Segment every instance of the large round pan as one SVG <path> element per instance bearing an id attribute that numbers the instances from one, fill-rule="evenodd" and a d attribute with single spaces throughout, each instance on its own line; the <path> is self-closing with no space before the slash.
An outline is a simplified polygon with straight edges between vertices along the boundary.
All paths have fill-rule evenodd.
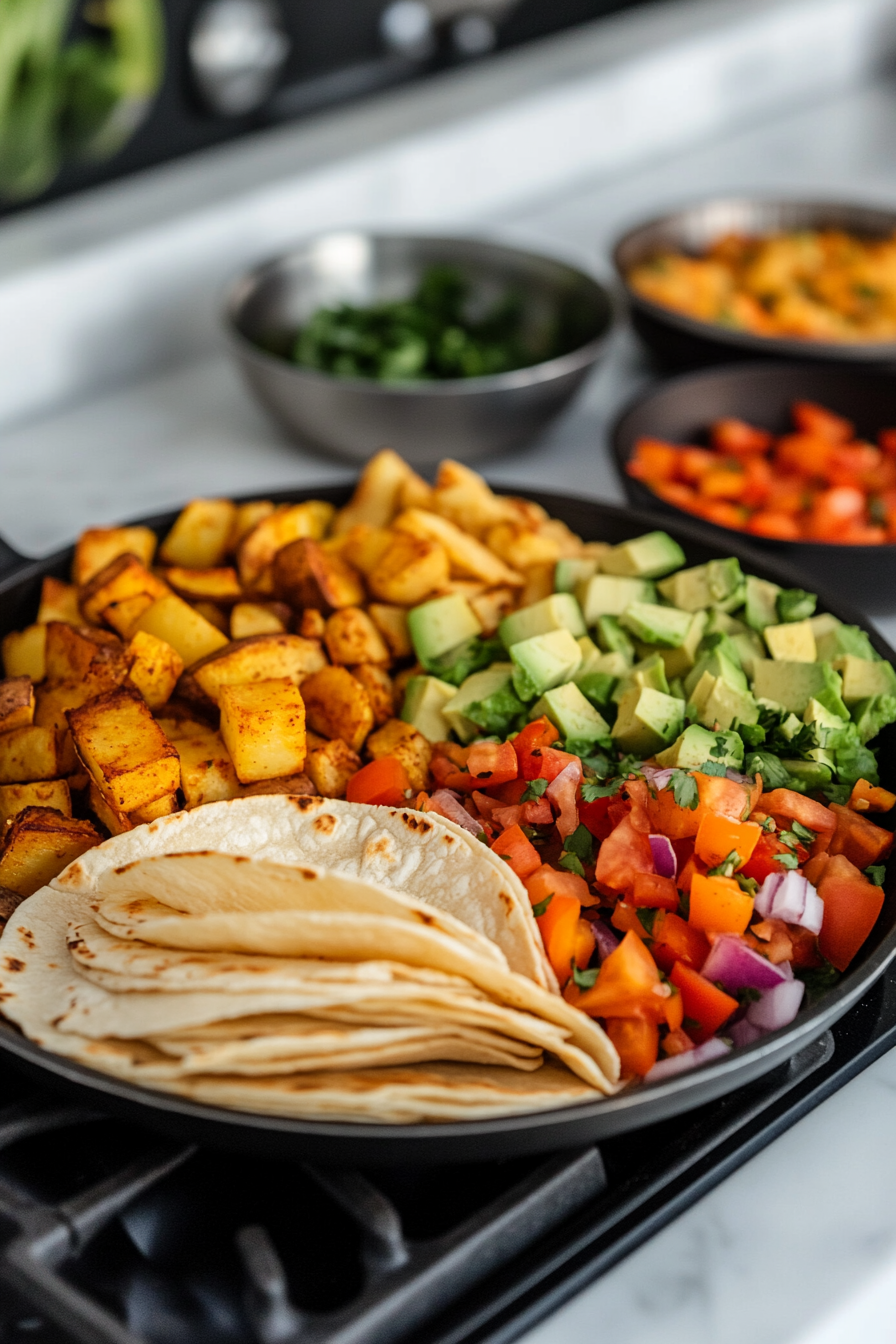
<path id="1" fill-rule="evenodd" d="M 714 1063 L 662 1083 L 630 1089 L 617 1097 L 543 1113 L 467 1123 L 396 1125 L 306 1121 L 270 1117 L 202 1105 L 123 1082 L 49 1053 L 22 1036 L 13 1026 L 0 1020 L 0 1051 L 44 1083 L 77 1094 L 87 1103 L 183 1138 L 280 1157 L 344 1164 L 438 1163 L 494 1159 L 584 1145 L 618 1133 L 661 1121 L 709 1102 L 771 1071 L 831 1027 L 866 991 L 896 955 L 896 890 L 890 877 L 880 918 L 852 969 L 831 992 L 789 1026 Z M 25 561 L 0 542 L 0 635 L 29 623 L 35 614 L 43 575 L 67 576 L 72 556 L 71 548 L 41 561 Z M 559 495 L 541 494 L 540 503 L 585 538 L 616 543 L 656 528 L 652 515 Z M 746 571 L 789 586 L 811 586 L 811 579 L 733 541 L 723 552 L 737 556 Z M 701 563 L 721 553 L 717 539 L 701 527 L 675 522 L 668 529 L 684 548 L 689 564 Z M 896 728 L 887 728 L 880 755 L 883 783 L 896 786 Z M 850 624 L 863 623 L 863 617 L 838 600 L 820 596 L 820 605 Z M 344 503 L 349 493 L 346 489 L 314 490 L 314 497 Z M 177 516 L 173 514 L 142 520 L 163 534 Z M 872 630 L 871 639 L 881 656 L 896 661 L 896 653 Z M 298 492 L 285 492 L 274 498 L 289 503 L 304 497 Z"/>

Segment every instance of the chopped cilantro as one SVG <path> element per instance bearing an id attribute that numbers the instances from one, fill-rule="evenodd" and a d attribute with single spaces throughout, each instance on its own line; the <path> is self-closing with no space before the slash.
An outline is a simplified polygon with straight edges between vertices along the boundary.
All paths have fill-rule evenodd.
<path id="1" fill-rule="evenodd" d="M 548 786 L 548 779 L 538 778 L 530 781 L 520 800 L 523 803 L 540 799 L 544 794 Z"/>
<path id="2" fill-rule="evenodd" d="M 488 838 L 484 830 L 478 832 L 476 838 L 481 842 L 487 845 L 489 844 Z"/>
<path id="3" fill-rule="evenodd" d="M 532 906 L 533 914 L 536 918 L 543 916 L 546 912 L 550 904 L 553 899 L 554 893 L 550 893 L 541 901 Z"/>
<path id="4" fill-rule="evenodd" d="M 735 730 L 747 747 L 759 747 L 765 740 L 766 734 L 765 729 L 758 724 L 743 724 L 737 723 Z"/>
<path id="5" fill-rule="evenodd" d="M 690 892 L 679 892 L 679 902 L 678 913 L 681 918 L 687 921 L 689 919 L 690 901 Z"/>
<path id="6" fill-rule="evenodd" d="M 725 776 L 727 767 L 719 761 L 705 761 L 699 768 L 698 772 L 707 775 L 721 777 Z"/>
<path id="7" fill-rule="evenodd" d="M 590 968 L 582 970 L 574 964 L 572 970 L 572 977 L 576 987 L 583 990 L 587 990 L 592 988 L 597 980 L 599 968 Z"/>
<path id="8" fill-rule="evenodd" d="M 593 857 L 594 838 L 586 826 L 579 824 L 574 832 L 565 839 L 564 846 L 566 851 L 575 855 L 584 863 L 590 863 Z"/>
<path id="9" fill-rule="evenodd" d="M 617 778 L 605 783 L 598 783 L 591 781 L 585 781 L 582 785 L 582 798 L 585 803 L 590 803 L 602 798 L 616 796 L 620 791 L 625 781 L 621 778 Z"/>
<path id="10" fill-rule="evenodd" d="M 710 750 L 710 756 L 717 759 L 725 757 L 728 751 L 726 738 L 724 734 L 721 734 L 716 737 L 715 744 Z"/>
<path id="11" fill-rule="evenodd" d="M 683 1017 L 682 1027 L 687 1032 L 692 1032 L 701 1029 L 701 1023 L 697 1020 L 688 1016 Z"/>
<path id="12" fill-rule="evenodd" d="M 560 867 L 577 875 L 584 878 L 584 870 L 581 861 L 575 853 L 564 852 L 560 857 L 558 861 Z"/>
<path id="13" fill-rule="evenodd" d="M 639 908 L 636 910 L 637 918 L 648 935 L 652 936 L 654 924 L 659 910 L 652 908 Z"/>
<path id="14" fill-rule="evenodd" d="M 671 776 L 670 783 L 673 793 L 674 800 L 677 806 L 684 809 L 695 810 L 699 802 L 699 796 L 696 781 L 691 773 L 676 768 Z"/>
<path id="15" fill-rule="evenodd" d="M 762 829 L 764 833 L 774 832 L 776 829 L 776 825 L 773 818 L 766 816 L 764 820 L 761 824 Z"/>
<path id="16" fill-rule="evenodd" d="M 871 865 L 864 870 L 865 875 L 877 886 L 882 887 L 883 885 L 886 871 L 885 865 Z"/>
<path id="17" fill-rule="evenodd" d="M 779 837 L 782 842 L 792 849 L 795 849 L 800 842 L 798 835 L 792 830 L 784 830 L 779 833 Z"/>
<path id="18" fill-rule="evenodd" d="M 497 856 L 503 861 L 509 865 L 510 865 L 512 861 L 510 856 L 506 854 L 498 854 Z"/>
<path id="19" fill-rule="evenodd" d="M 742 890 L 750 896 L 755 896 L 759 889 L 759 884 L 756 879 L 746 876 L 741 873 L 735 873 L 735 879 Z"/>
<path id="20" fill-rule="evenodd" d="M 851 786 L 847 784 L 831 784 L 822 785 L 821 791 L 829 802 L 833 802 L 843 806 L 846 805 L 851 794 Z"/>
<path id="21" fill-rule="evenodd" d="M 784 868 L 789 869 L 797 869 L 799 862 L 797 855 L 791 852 L 785 852 L 772 855 L 772 861 L 778 863 Z"/>
<path id="22" fill-rule="evenodd" d="M 816 838 L 816 833 L 798 821 L 793 821 L 791 825 L 791 831 L 797 836 L 799 840 L 806 844 L 814 842 Z"/>
<path id="23" fill-rule="evenodd" d="M 707 876 L 718 876 L 731 877 L 734 873 L 736 869 L 742 862 L 741 857 L 736 850 L 731 850 L 722 863 L 708 870 Z"/>
<path id="24" fill-rule="evenodd" d="M 813 968 L 799 968 L 794 971 L 795 978 L 803 981 L 806 986 L 807 999 L 811 1003 L 818 999 L 839 981 L 840 974 L 830 962 L 824 961 L 822 966 Z"/>
<path id="25" fill-rule="evenodd" d="M 742 1006 L 759 1001 L 761 997 L 760 991 L 753 987 L 745 987 L 736 991 L 735 996 Z"/>

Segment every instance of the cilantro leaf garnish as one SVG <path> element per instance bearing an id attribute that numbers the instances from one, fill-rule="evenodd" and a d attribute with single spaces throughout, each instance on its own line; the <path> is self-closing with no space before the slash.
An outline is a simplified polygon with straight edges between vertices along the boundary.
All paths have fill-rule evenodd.
<path id="1" fill-rule="evenodd" d="M 686 810 L 695 810 L 699 802 L 699 795 L 696 781 L 691 773 L 676 768 L 671 777 L 670 783 L 676 805 Z"/>
<path id="2" fill-rule="evenodd" d="M 882 887 L 886 871 L 885 865 L 871 865 L 864 870 L 865 875 L 877 886 Z"/>
<path id="3" fill-rule="evenodd" d="M 582 798 L 585 803 L 591 803 L 601 798 L 616 796 L 620 791 L 624 783 L 623 778 L 617 778 L 605 783 L 599 783 L 591 781 L 585 781 L 582 785 Z"/>
<path id="4" fill-rule="evenodd" d="M 800 839 L 794 830 L 784 830 L 779 833 L 779 837 L 782 842 L 793 849 L 800 843 Z"/>
<path id="5" fill-rule="evenodd" d="M 705 761 L 699 768 L 699 773 L 714 776 L 721 777 L 725 776 L 727 767 L 720 762 L 716 761 Z"/>
<path id="6" fill-rule="evenodd" d="M 707 876 L 718 876 L 731 877 L 734 873 L 736 869 L 741 863 L 741 857 L 736 850 L 731 850 L 722 863 L 708 870 Z"/>
<path id="7" fill-rule="evenodd" d="M 727 745 L 726 738 L 722 733 L 715 738 L 715 744 L 710 750 L 710 756 L 717 759 L 727 756 Z"/>
<path id="8" fill-rule="evenodd" d="M 577 875 L 584 878 L 584 870 L 581 861 L 575 853 L 564 852 L 560 857 L 558 861 L 560 867 Z"/>
<path id="9" fill-rule="evenodd" d="M 783 868 L 790 869 L 796 869 L 799 865 L 799 861 L 797 855 L 791 852 L 785 852 L 772 855 L 772 861 L 780 864 Z"/>
<path id="10" fill-rule="evenodd" d="M 755 896 L 759 889 L 759 884 L 756 879 L 746 876 L 741 873 L 735 873 L 734 876 L 742 891 L 751 896 Z"/>
<path id="11" fill-rule="evenodd" d="M 543 796 L 548 786 L 548 779 L 539 778 L 530 781 L 521 797 L 521 803 L 538 800 Z"/>
<path id="12" fill-rule="evenodd" d="M 586 826 L 580 823 L 572 834 L 567 837 L 564 843 L 564 850 L 575 855 L 584 863 L 590 863 L 593 857 L 594 838 Z"/>
<path id="13" fill-rule="evenodd" d="M 546 912 L 555 894 L 550 892 L 543 900 L 533 905 L 533 915 L 537 918 L 543 916 Z"/>
<path id="14" fill-rule="evenodd" d="M 599 968 L 590 968 L 582 970 L 577 966 L 573 964 L 572 975 L 573 981 L 577 988 L 584 990 L 592 989 L 597 979 Z"/>
<path id="15" fill-rule="evenodd" d="M 636 911 L 637 918 L 648 935 L 652 936 L 654 924 L 659 910 L 652 908 L 638 908 Z"/>
<path id="16" fill-rule="evenodd" d="M 816 833 L 798 821 L 791 822 L 791 830 L 797 837 L 801 841 L 806 844 L 810 844 L 816 840 Z"/>
<path id="17" fill-rule="evenodd" d="M 488 838 L 484 830 L 478 832 L 476 838 L 481 842 L 487 845 L 489 844 Z"/>

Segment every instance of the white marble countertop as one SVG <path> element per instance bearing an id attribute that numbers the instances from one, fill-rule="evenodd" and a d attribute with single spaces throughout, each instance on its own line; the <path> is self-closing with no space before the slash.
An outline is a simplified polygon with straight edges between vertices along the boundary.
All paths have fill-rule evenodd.
<path id="1" fill-rule="evenodd" d="M 896 1053 L 888 1055 L 805 1119 L 636 1253 L 528 1335 L 525 1344 L 605 1339 L 617 1344 L 880 1344 L 896 1339 L 896 1145 Z M 84 525 L 154 512 L 194 494 L 256 491 L 332 480 L 348 471 L 290 445 L 249 400 L 222 349 L 204 339 L 177 367 L 145 372 L 111 389 L 7 428 L 0 439 L 0 532 L 25 553 L 38 554 L 65 543 Z M 470 211 L 468 223 L 576 257 L 606 274 L 609 242 L 628 222 L 695 195 L 744 191 L 896 202 L 896 88 L 883 79 L 760 115 L 720 134 L 695 135 L 691 144 L 640 158 L 630 171 L 605 165 L 534 196 Z M 605 450 L 607 424 L 648 375 L 632 338 L 624 333 L 568 414 L 528 451 L 486 467 L 492 480 L 622 501 L 622 493 Z M 0 275 L 4 270 L 3 241 L 23 247 L 21 223 L 0 231 Z M 896 618 L 878 623 L 893 640 Z"/>

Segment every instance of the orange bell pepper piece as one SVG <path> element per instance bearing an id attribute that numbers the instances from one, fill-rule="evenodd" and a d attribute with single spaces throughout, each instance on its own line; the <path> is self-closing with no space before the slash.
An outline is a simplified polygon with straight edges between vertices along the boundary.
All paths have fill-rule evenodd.
<path id="1" fill-rule="evenodd" d="M 670 911 L 677 911 L 679 903 L 679 896 L 675 881 L 670 878 L 651 873 L 636 873 L 630 898 L 632 906 L 648 908 L 660 908 Z"/>
<path id="2" fill-rule="evenodd" d="M 877 786 L 872 786 L 867 780 L 859 779 L 854 786 L 847 805 L 851 810 L 862 813 L 870 811 L 879 812 L 889 812 L 896 803 L 896 794 Z"/>
<path id="3" fill-rule="evenodd" d="M 772 539 L 789 540 L 799 540 L 801 533 L 800 528 L 792 516 L 782 512 L 777 512 L 770 510 L 763 510 L 753 514 L 746 529 L 752 534 Z"/>
<path id="4" fill-rule="evenodd" d="M 766 452 L 772 447 L 773 439 L 771 433 L 754 427 L 736 418 L 727 418 L 715 422 L 711 428 L 711 441 L 714 448 L 727 455 L 732 454 L 739 456 Z"/>
<path id="5" fill-rule="evenodd" d="M 691 968 L 678 961 L 671 971 L 670 981 L 679 990 L 683 1003 L 684 1018 L 689 1019 L 687 1030 L 689 1036 L 698 1044 L 712 1036 L 731 1016 L 739 1006 L 737 1000 L 718 988 L 710 981 Z"/>
<path id="6" fill-rule="evenodd" d="M 689 924 L 705 932 L 741 934 L 746 930 L 753 912 L 753 898 L 742 891 L 734 879 L 695 874 L 691 886 Z"/>
<path id="7" fill-rule="evenodd" d="M 630 892 L 636 872 L 653 873 L 654 865 L 648 835 L 634 828 L 630 815 L 626 815 L 615 827 L 609 836 L 601 843 L 595 866 L 595 881 L 612 892 Z"/>
<path id="8" fill-rule="evenodd" d="M 542 865 L 541 855 L 522 830 L 519 825 L 514 825 L 506 830 L 494 840 L 490 846 L 493 852 L 506 861 L 512 870 L 522 879 L 529 877 Z"/>
<path id="9" fill-rule="evenodd" d="M 874 884 L 842 853 L 830 858 L 825 868 L 817 889 L 824 904 L 824 918 L 818 944 L 821 954 L 840 971 L 845 971 L 873 929 L 884 901 L 884 890 Z"/>
<path id="10" fill-rule="evenodd" d="M 651 822 L 651 829 L 656 833 L 664 834 L 674 841 L 696 835 L 701 820 L 697 810 L 679 807 L 675 802 L 673 790 L 668 788 L 657 792 L 655 799 L 648 796 L 646 806 Z"/>
<path id="11" fill-rule="evenodd" d="M 736 867 L 741 867 L 749 860 L 762 833 L 761 827 L 754 822 L 734 822 L 730 818 L 707 812 L 701 819 L 695 842 L 695 854 L 711 868 L 720 864 L 733 852 L 737 852 L 740 861 Z"/>
<path id="12" fill-rule="evenodd" d="M 838 804 L 832 804 L 830 810 L 836 820 L 836 829 L 830 843 L 829 852 L 832 856 L 842 854 L 861 870 L 880 862 L 888 856 L 893 846 L 893 837 L 892 833 L 876 825 L 859 813 Z"/>
<path id="13" fill-rule="evenodd" d="M 684 1013 L 683 999 L 679 991 L 673 986 L 673 992 L 666 1001 L 666 1022 L 669 1028 L 670 1032 L 674 1033 L 682 1028 Z"/>
<path id="14" fill-rule="evenodd" d="M 622 1078 L 643 1077 L 656 1062 L 659 1048 L 658 1024 L 645 1017 L 607 1018 L 605 1025 L 606 1032 L 619 1054 Z"/>
<path id="15" fill-rule="evenodd" d="M 592 925 L 588 920 L 580 918 L 578 922 L 575 938 L 573 958 L 578 969 L 586 969 L 593 955 L 596 943 Z"/>
<path id="16" fill-rule="evenodd" d="M 581 904 L 588 904 L 595 900 L 585 880 L 572 872 L 556 869 L 547 864 L 543 864 L 523 881 L 532 904 L 538 906 L 546 901 L 548 897 L 556 894 L 574 898 Z"/>
<path id="17" fill-rule="evenodd" d="M 639 918 L 635 906 L 623 900 L 619 900 L 615 906 L 610 921 L 612 925 L 622 933 L 633 933 L 642 940 L 646 940 L 649 936 L 646 928 Z"/>
<path id="18" fill-rule="evenodd" d="M 698 970 L 703 966 L 710 949 L 710 944 L 704 933 L 673 912 L 661 912 L 657 916 L 653 925 L 653 944 L 651 950 L 655 960 L 662 970 L 668 973 L 677 960 Z"/>
<path id="19" fill-rule="evenodd" d="M 405 803 L 407 794 L 410 790 L 410 781 L 405 767 L 394 757 L 386 756 L 366 765 L 349 778 L 346 788 L 346 797 L 349 802 L 398 807 Z"/>
<path id="20" fill-rule="evenodd" d="M 649 1016 L 654 1022 L 665 1021 L 668 988 L 662 985 L 656 964 L 641 940 L 632 933 L 627 933 L 620 944 L 603 962 L 595 985 L 571 1000 L 583 1011 L 594 1017 L 629 1017 L 641 1015 Z"/>
<path id="21" fill-rule="evenodd" d="M 581 905 L 575 898 L 560 894 L 554 894 L 543 915 L 537 918 L 547 956 L 562 987 L 570 977 L 576 946 Z"/>
<path id="22" fill-rule="evenodd" d="M 636 441 L 632 457 L 628 465 L 629 474 L 641 480 L 661 480 L 671 478 L 675 473 L 678 450 L 667 442 L 650 438 L 642 438 Z"/>

